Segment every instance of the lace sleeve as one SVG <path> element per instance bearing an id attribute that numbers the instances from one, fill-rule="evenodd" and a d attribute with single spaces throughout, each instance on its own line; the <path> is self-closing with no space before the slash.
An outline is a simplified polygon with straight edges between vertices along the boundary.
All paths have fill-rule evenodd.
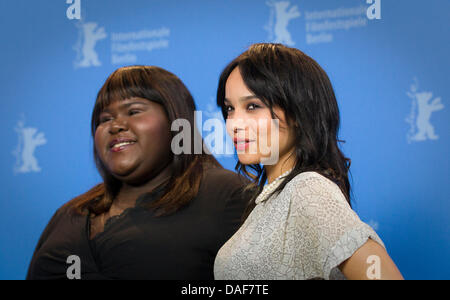
<path id="1" fill-rule="evenodd" d="M 287 224 L 288 232 L 293 232 L 293 248 L 296 252 L 294 256 L 302 270 L 298 270 L 309 278 L 318 278 L 330 279 L 330 273 L 336 274 L 335 268 L 347 259 L 370 238 L 377 242 L 384 247 L 384 244 L 372 228 L 361 221 L 357 215 L 351 208 L 337 185 L 325 177 L 315 172 L 305 172 L 294 178 L 286 187 L 286 195 L 291 198 L 291 205 Z"/>

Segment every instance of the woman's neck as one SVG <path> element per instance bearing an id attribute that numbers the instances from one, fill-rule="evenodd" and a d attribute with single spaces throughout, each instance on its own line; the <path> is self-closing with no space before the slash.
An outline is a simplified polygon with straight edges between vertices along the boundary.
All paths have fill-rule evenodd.
<path id="1" fill-rule="evenodd" d="M 113 206 L 117 209 L 123 209 L 134 206 L 137 199 L 142 194 L 150 192 L 170 178 L 172 174 L 172 164 L 169 164 L 160 171 L 157 175 L 153 177 L 145 183 L 140 185 L 133 185 L 123 182 L 119 193 L 113 202 Z"/>
<path id="2" fill-rule="evenodd" d="M 287 153 L 282 157 L 280 157 L 277 163 L 273 165 L 265 165 L 264 167 L 266 172 L 268 183 L 269 184 L 273 182 L 276 178 L 280 176 L 284 173 L 292 169 L 295 165 L 295 156 L 292 151 L 291 151 Z"/>

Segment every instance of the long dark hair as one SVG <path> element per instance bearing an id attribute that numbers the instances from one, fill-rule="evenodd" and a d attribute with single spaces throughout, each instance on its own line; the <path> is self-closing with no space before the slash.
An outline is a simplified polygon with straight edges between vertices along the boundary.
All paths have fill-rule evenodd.
<path id="1" fill-rule="evenodd" d="M 269 108 L 274 119 L 276 117 L 273 111 L 274 105 L 279 107 L 285 112 L 288 125 L 294 127 L 295 137 L 295 150 L 296 162 L 294 168 L 269 197 L 273 194 L 281 191 L 289 181 L 302 172 L 314 171 L 326 177 L 336 183 L 350 204 L 350 186 L 348 175 L 351 161 L 343 155 L 338 145 L 338 134 L 340 122 L 339 111 L 332 85 L 327 75 L 317 62 L 298 49 L 288 47 L 281 44 L 265 43 L 259 43 L 252 46 L 226 66 L 220 76 L 217 94 L 217 105 L 221 107 L 223 116 L 227 118 L 224 102 L 226 81 L 232 72 L 237 66 L 247 87 Z M 238 160 L 235 170 L 254 180 L 247 188 L 251 195 L 245 217 L 254 208 L 257 195 L 261 192 L 267 179 L 266 171 L 260 164 L 250 165 L 243 165 Z"/>
<path id="2" fill-rule="evenodd" d="M 120 68 L 113 72 L 108 78 L 98 93 L 92 114 L 91 123 L 91 133 L 93 138 L 99 123 L 99 117 L 104 108 L 114 101 L 128 99 L 134 97 L 144 98 L 161 104 L 165 109 L 170 123 L 178 119 L 186 119 L 191 125 L 191 141 L 198 140 L 203 144 L 203 140 L 194 138 L 194 134 L 199 134 L 194 119 L 195 104 L 192 96 L 181 80 L 171 72 L 155 66 L 131 66 Z M 173 213 L 187 204 L 197 195 L 202 177 L 203 171 L 207 166 L 221 167 L 218 161 L 211 155 L 204 153 L 194 154 L 194 145 L 192 142 L 190 152 L 173 155 L 172 166 L 172 176 L 164 185 L 161 197 L 151 203 L 151 207 L 157 216 L 167 215 Z M 122 185 L 120 181 L 108 172 L 98 155 L 94 144 L 93 153 L 96 166 L 103 179 L 103 183 L 98 184 L 85 193 L 75 198 L 66 204 L 74 212 L 81 214 L 90 211 L 97 215 L 108 211 L 111 206 L 113 200 L 118 194 Z M 176 133 L 168 132 L 173 138 Z"/>

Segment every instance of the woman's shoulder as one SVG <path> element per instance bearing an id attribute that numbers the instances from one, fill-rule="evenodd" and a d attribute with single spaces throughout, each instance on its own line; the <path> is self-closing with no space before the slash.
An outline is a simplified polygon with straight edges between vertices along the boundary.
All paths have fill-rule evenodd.
<path id="1" fill-rule="evenodd" d="M 74 214 L 72 212 L 66 205 L 62 205 L 53 212 L 53 214 L 42 232 L 35 251 L 37 251 L 42 245 L 49 237 L 51 235 L 55 232 L 67 234 L 68 232 L 67 228 L 73 227 L 73 224 L 77 223 L 82 225 L 83 221 L 78 217 Z"/>
<path id="2" fill-rule="evenodd" d="M 333 183 L 332 181 L 323 175 L 316 171 L 306 171 L 298 174 L 292 179 L 297 181 L 302 180 L 314 179 L 324 181 L 324 182 L 328 181 L 332 183 Z"/>
<path id="3" fill-rule="evenodd" d="M 296 175 L 286 186 L 283 190 L 286 194 L 290 196 L 291 200 L 298 203 L 301 207 L 306 206 L 329 206 L 331 205 L 346 208 L 348 205 L 346 198 L 337 184 L 320 173 L 313 171 L 307 171 Z"/>
<path id="4" fill-rule="evenodd" d="M 51 219 L 50 220 L 51 224 L 53 220 L 53 224 L 61 219 L 64 219 L 64 217 L 71 214 L 71 210 L 70 209 L 67 205 L 67 203 L 65 203 L 54 210 L 54 213 Z"/>
<path id="5" fill-rule="evenodd" d="M 242 175 L 225 168 L 221 167 L 211 167 L 204 170 L 204 180 L 209 184 L 221 186 L 234 186 L 232 185 L 240 186 L 244 186 L 250 183 L 248 179 Z"/>
<path id="6" fill-rule="evenodd" d="M 287 185 L 292 185 L 298 188 L 319 188 L 319 190 L 326 190 L 332 192 L 340 192 L 338 185 L 330 179 L 316 171 L 308 171 L 297 174 Z"/>
<path id="7" fill-rule="evenodd" d="M 56 209 L 52 218 L 50 222 L 54 224 L 62 222 L 71 221 L 71 222 L 75 219 L 84 218 L 88 213 L 85 209 L 82 214 L 79 213 L 74 209 L 70 206 L 66 205 L 70 202 L 67 202 Z"/>

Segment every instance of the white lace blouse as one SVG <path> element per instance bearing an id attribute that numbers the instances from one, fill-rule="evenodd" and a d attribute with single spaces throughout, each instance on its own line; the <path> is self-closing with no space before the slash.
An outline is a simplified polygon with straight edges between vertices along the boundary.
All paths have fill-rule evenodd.
<path id="1" fill-rule="evenodd" d="M 372 228 L 360 220 L 356 213 L 352 210 L 338 186 L 327 178 L 315 172 L 305 172 L 299 174 L 290 181 L 281 192 L 265 201 L 259 197 L 256 201 L 256 206 L 239 230 L 223 246 L 219 251 L 215 260 L 214 271 L 215 279 L 245 280 L 302 279 L 320 278 L 325 279 L 346 279 L 337 267 L 348 258 L 370 238 L 377 242 L 384 247 L 384 244 Z M 276 189 L 276 185 L 270 188 Z"/>

